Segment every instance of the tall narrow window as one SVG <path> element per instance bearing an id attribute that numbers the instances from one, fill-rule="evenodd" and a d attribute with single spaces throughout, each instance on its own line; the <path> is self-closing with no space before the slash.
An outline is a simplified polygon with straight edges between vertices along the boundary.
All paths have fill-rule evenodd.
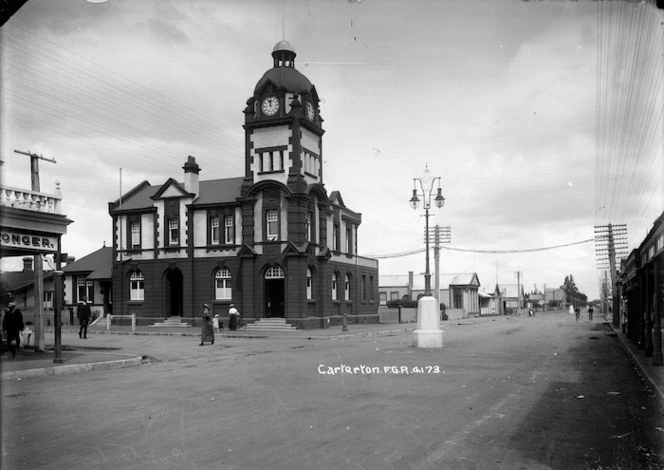
<path id="1" fill-rule="evenodd" d="M 279 229 L 278 210 L 266 210 L 266 217 L 267 241 L 274 241 L 278 239 Z"/>
<path id="2" fill-rule="evenodd" d="M 131 235 L 131 249 L 137 249 L 141 247 L 141 233 L 140 229 L 141 229 L 139 221 L 132 221 L 130 225 Z"/>
<path id="3" fill-rule="evenodd" d="M 86 284 L 86 279 L 83 277 L 78 277 L 77 280 L 77 293 L 79 301 L 83 296 L 87 297 Z"/>
<path id="4" fill-rule="evenodd" d="M 231 273 L 228 268 L 222 268 L 216 271 L 215 278 L 215 299 L 220 300 L 225 300 L 232 299 Z"/>
<path id="5" fill-rule="evenodd" d="M 375 277 L 371 276 L 369 278 L 369 299 L 370 301 L 374 301 L 374 278 Z"/>
<path id="6" fill-rule="evenodd" d="M 331 291 L 333 300 L 338 300 L 338 281 L 337 274 L 333 272 L 332 279 L 332 287 Z"/>
<path id="7" fill-rule="evenodd" d="M 308 299 L 312 299 L 312 291 L 313 293 L 312 284 L 312 272 L 310 268 L 307 269 L 306 290 L 306 298 Z"/>
<path id="8" fill-rule="evenodd" d="M 219 226 L 220 222 L 218 216 L 210 217 L 210 244 L 219 244 L 220 238 L 220 228 Z"/>
<path id="9" fill-rule="evenodd" d="M 346 227 L 345 234 L 345 245 L 346 253 L 350 253 L 349 254 L 353 252 L 352 247 L 351 227 Z"/>
<path id="10" fill-rule="evenodd" d="M 280 170 L 284 170 L 284 152 L 285 151 L 281 150 L 279 152 L 279 168 Z"/>
<path id="11" fill-rule="evenodd" d="M 234 238 L 235 234 L 234 233 L 234 216 L 224 216 L 224 244 L 234 244 L 235 242 Z"/>
<path id="12" fill-rule="evenodd" d="M 274 171 L 274 152 L 269 152 L 269 171 Z"/>
<path id="13" fill-rule="evenodd" d="M 367 299 L 367 289 L 366 276 L 364 275 L 363 274 L 361 279 L 362 285 L 362 300 L 366 301 Z"/>
<path id="14" fill-rule="evenodd" d="M 172 246 L 179 244 L 179 221 L 176 219 L 168 219 L 168 244 Z"/>
<path id="15" fill-rule="evenodd" d="M 144 300 L 144 277 L 141 271 L 134 271 L 130 276 L 130 300 Z"/>
<path id="16" fill-rule="evenodd" d="M 339 235 L 339 226 L 338 224 L 334 224 L 333 229 L 333 250 L 336 251 L 340 251 L 340 249 L 339 242 L 340 244 Z"/>
<path id="17" fill-rule="evenodd" d="M 348 274 L 345 275 L 344 286 L 345 300 L 350 300 L 350 278 Z"/>
<path id="18" fill-rule="evenodd" d="M 305 221 L 306 239 L 307 241 L 311 242 L 313 237 L 312 236 L 312 217 L 310 213 L 308 213 L 307 212 Z"/>

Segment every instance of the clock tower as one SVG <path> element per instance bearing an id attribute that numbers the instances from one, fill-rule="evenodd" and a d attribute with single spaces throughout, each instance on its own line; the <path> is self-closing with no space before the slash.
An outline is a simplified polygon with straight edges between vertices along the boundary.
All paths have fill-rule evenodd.
<path id="1" fill-rule="evenodd" d="M 272 53 L 273 67 L 267 71 L 257 83 L 244 111 L 245 117 L 245 176 L 243 186 L 243 195 L 253 186 L 264 181 L 278 182 L 286 186 L 292 194 L 306 193 L 311 185 L 323 185 L 322 144 L 323 131 L 319 107 L 319 98 L 315 88 L 308 79 L 295 68 L 295 51 L 287 41 L 281 41 L 274 46 Z"/>

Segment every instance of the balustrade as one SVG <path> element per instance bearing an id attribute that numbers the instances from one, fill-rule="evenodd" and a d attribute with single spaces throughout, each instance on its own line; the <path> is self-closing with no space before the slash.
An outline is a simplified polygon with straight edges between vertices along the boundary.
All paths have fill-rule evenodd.
<path id="1" fill-rule="evenodd" d="M 61 214 L 61 198 L 59 183 L 56 183 L 56 195 L 39 192 L 9 187 L 4 186 L 0 187 L 0 206 L 45 213 Z"/>

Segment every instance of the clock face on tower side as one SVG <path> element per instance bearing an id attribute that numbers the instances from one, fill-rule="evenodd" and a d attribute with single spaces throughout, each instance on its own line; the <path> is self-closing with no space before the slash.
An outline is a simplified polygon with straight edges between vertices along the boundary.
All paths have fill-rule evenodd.
<path id="1" fill-rule="evenodd" d="M 307 101 L 306 104 L 306 109 L 307 117 L 309 120 L 313 120 L 315 115 L 315 111 L 313 106 L 312 103 Z"/>
<path id="2" fill-rule="evenodd" d="M 272 96 L 273 97 L 268 97 L 263 100 L 262 105 L 262 110 L 264 114 L 268 116 L 272 116 L 278 112 L 279 106 L 279 102 L 276 97 Z"/>

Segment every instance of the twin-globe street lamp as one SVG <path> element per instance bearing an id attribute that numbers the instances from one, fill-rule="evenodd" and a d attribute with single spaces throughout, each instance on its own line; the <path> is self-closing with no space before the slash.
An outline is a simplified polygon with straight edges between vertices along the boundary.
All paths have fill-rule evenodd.
<path id="1" fill-rule="evenodd" d="M 422 196 L 426 222 L 425 227 L 426 255 L 425 284 L 425 289 L 424 296 L 431 296 L 431 279 L 429 257 L 429 210 L 431 207 L 431 200 L 435 184 L 437 183 L 437 193 L 434 199 L 434 202 L 437 208 L 442 208 L 445 203 L 445 198 L 441 195 L 440 177 L 431 177 L 427 164 L 424 174 L 421 178 L 413 178 L 414 183 L 413 194 L 409 202 L 412 208 L 417 210 L 419 203 L 417 184 L 419 183 L 420 189 L 419 195 Z"/>

